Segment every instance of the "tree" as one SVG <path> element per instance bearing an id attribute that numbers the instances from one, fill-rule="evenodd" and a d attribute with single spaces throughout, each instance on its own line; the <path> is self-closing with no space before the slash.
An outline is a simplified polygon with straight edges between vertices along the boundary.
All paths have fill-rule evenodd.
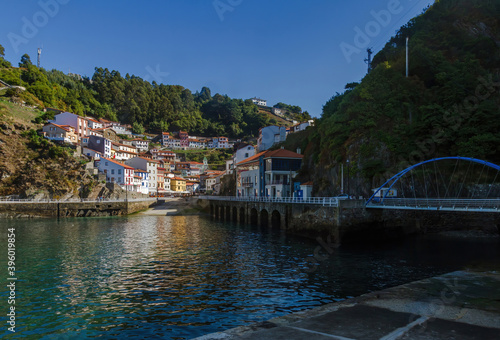
<path id="1" fill-rule="evenodd" d="M 203 87 L 199 96 L 200 101 L 203 102 L 208 101 L 212 99 L 211 94 L 211 92 L 209 88 L 207 87 Z"/>
<path id="2" fill-rule="evenodd" d="M 138 122 L 134 122 L 132 126 L 132 132 L 136 134 L 143 134 L 145 131 L 144 127 L 139 123 Z"/>
<path id="3" fill-rule="evenodd" d="M 24 54 L 21 58 L 19 65 L 19 67 L 28 68 L 29 65 L 33 65 L 31 61 L 30 56 L 28 54 Z"/>
<path id="4" fill-rule="evenodd" d="M 0 68 L 10 68 L 11 66 L 10 62 L 4 59 L 4 54 L 5 50 L 3 46 L 1 44 L 0 46 Z"/>

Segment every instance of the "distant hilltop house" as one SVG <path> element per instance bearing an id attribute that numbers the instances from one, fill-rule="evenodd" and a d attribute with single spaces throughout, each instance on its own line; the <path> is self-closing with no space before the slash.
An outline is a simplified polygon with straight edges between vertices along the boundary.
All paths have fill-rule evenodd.
<path id="1" fill-rule="evenodd" d="M 312 126 L 314 126 L 314 120 L 307 120 L 309 121 L 298 123 L 296 124 L 291 127 L 290 128 L 290 133 L 298 132 L 300 131 L 304 131 L 307 127 Z"/>
<path id="2" fill-rule="evenodd" d="M 279 108 L 273 107 L 271 109 L 273 114 L 280 116 L 282 116 L 287 112 L 286 109 Z"/>
<path id="3" fill-rule="evenodd" d="M 252 100 L 252 102 L 257 105 L 262 106 L 267 106 L 267 100 L 262 99 L 255 97 L 250 99 Z"/>

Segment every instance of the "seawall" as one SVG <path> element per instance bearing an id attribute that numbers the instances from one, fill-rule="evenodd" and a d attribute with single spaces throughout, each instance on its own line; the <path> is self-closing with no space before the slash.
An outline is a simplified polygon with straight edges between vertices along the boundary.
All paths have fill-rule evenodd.
<path id="1" fill-rule="evenodd" d="M 220 220 L 258 225 L 271 228 L 282 229 L 288 233 L 312 238 L 329 235 L 338 243 L 342 242 L 394 238 L 409 234 L 447 231 L 456 230 L 476 230 L 486 234 L 496 235 L 500 234 L 500 213 L 476 212 L 466 212 L 399 210 L 365 208 L 365 200 L 340 200 L 338 206 L 324 206 L 320 204 L 306 204 L 273 202 L 227 201 L 200 199 L 197 204 L 214 218 Z"/>
<path id="2" fill-rule="evenodd" d="M 144 201 L 112 201 L 108 202 L 104 201 L 98 202 L 4 202 L 0 203 L 0 218 L 25 218 L 48 217 L 54 218 L 77 217 L 117 216 L 126 215 L 145 210 L 156 204 L 156 201 L 150 200 Z"/>

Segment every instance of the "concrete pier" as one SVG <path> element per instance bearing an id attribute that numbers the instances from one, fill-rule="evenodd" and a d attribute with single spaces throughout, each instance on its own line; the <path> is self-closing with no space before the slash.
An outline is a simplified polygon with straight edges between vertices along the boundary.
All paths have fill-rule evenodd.
<path id="1" fill-rule="evenodd" d="M 359 297 L 274 319 L 258 324 L 241 327 L 196 338 L 196 340 L 235 339 L 262 340 L 274 339 L 299 340 L 307 339 L 311 340 L 388 339 L 451 339 L 480 340 L 500 338 L 500 271 L 480 272 L 458 271 L 444 275 L 407 284 L 384 290 L 363 295 Z"/>

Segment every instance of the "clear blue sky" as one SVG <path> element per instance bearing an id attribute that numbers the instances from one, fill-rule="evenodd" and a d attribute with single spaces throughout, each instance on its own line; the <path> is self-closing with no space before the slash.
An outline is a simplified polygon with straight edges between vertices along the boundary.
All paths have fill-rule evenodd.
<path id="1" fill-rule="evenodd" d="M 399 27 L 418 14 L 433 0 L 356 0 L 346 1 L 324 0 L 167 0 L 136 1 L 70 0 L 24 0 L 3 2 L 0 17 L 0 44 L 5 47 L 5 58 L 17 66 L 21 56 L 27 52 L 35 64 L 37 47 L 42 46 L 41 67 L 92 76 L 95 66 L 119 71 L 123 76 L 127 73 L 169 84 L 181 85 L 195 92 L 208 85 L 212 92 L 245 99 L 256 96 L 268 100 L 268 106 L 281 102 L 300 106 L 318 118 L 326 101 L 337 92 L 342 92 L 346 83 L 361 80 L 366 72 L 366 48 L 371 47 L 377 53 Z"/>

